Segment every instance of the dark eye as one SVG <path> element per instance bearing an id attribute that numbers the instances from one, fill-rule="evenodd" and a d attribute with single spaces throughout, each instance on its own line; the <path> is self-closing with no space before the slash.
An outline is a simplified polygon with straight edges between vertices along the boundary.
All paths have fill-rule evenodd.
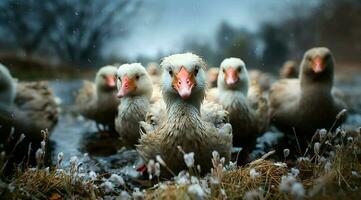
<path id="1" fill-rule="evenodd" d="M 170 70 L 168 72 L 170 76 L 173 76 L 173 72 L 174 71 Z"/>
<path id="2" fill-rule="evenodd" d="M 238 70 L 236 71 L 241 72 L 242 70 L 242 68 L 240 67 L 236 69 Z"/>
<path id="3" fill-rule="evenodd" d="M 197 67 L 194 71 L 194 74 L 197 75 L 199 71 L 199 69 Z"/>
<path id="4" fill-rule="evenodd" d="M 136 80 L 139 80 L 140 76 L 138 75 L 136 75 L 135 79 L 136 77 Z"/>
<path id="5" fill-rule="evenodd" d="M 331 55 L 330 54 L 326 54 L 325 58 L 323 59 L 326 60 L 327 60 L 331 58 Z"/>
<path id="6" fill-rule="evenodd" d="M 222 69 L 223 73 L 225 73 L 225 69 Z"/>

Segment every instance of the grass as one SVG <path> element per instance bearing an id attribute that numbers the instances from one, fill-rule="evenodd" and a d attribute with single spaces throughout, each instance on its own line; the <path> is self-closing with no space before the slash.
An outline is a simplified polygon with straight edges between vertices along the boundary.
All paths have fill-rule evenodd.
<path id="1" fill-rule="evenodd" d="M 206 177 L 197 177 L 198 183 L 192 183 L 192 178 L 188 175 L 184 175 L 188 181 L 184 184 L 178 184 L 174 181 L 158 184 L 153 188 L 148 190 L 146 194 L 146 199 L 200 199 L 187 189 L 194 184 L 200 184 L 205 194 L 201 199 L 304 199 L 358 199 L 361 191 L 361 170 L 360 153 L 361 141 L 359 132 L 352 131 L 344 136 L 340 134 L 326 137 L 330 139 L 320 144 L 322 149 L 318 155 L 313 152 L 301 157 L 296 161 L 289 160 L 285 163 L 267 159 L 274 151 L 254 161 L 243 167 L 238 167 L 228 170 L 226 166 L 221 166 L 215 165 L 211 174 Z M 216 184 L 212 183 L 212 178 L 218 179 L 219 183 Z"/>
<path id="2" fill-rule="evenodd" d="M 18 169 L 12 177 L 0 177 L 0 196 L 7 199 L 98 199 L 108 197 L 116 197 L 140 199 L 212 199 L 324 199 L 359 199 L 361 180 L 361 136 L 360 130 L 347 130 L 338 129 L 333 132 L 318 131 L 312 141 L 309 150 L 301 157 L 296 160 L 289 159 L 275 160 L 269 159 L 274 151 L 269 152 L 258 159 L 242 167 L 237 167 L 234 163 L 226 164 L 215 151 L 212 159 L 213 167 L 210 173 L 204 177 L 198 176 L 197 169 L 194 165 L 167 181 L 159 181 L 159 163 L 153 162 L 149 169 L 153 172 L 152 180 L 142 180 L 144 190 L 132 187 L 118 175 L 112 175 L 108 174 L 102 175 L 91 172 L 81 171 L 81 165 L 76 158 L 72 158 L 68 167 L 62 169 L 61 164 L 63 157 L 59 154 L 56 166 L 47 167 L 39 165 L 35 168 Z"/>
<path id="3" fill-rule="evenodd" d="M 2 196 L 7 199 L 63 199 L 67 197 L 71 197 L 77 199 L 96 199 L 96 197 L 99 193 L 97 189 L 93 187 L 93 183 L 89 181 L 85 181 L 78 177 L 71 176 L 64 171 L 60 171 L 54 170 L 50 171 L 43 169 L 39 169 L 33 168 L 17 173 L 10 183 L 8 187 L 2 192 Z"/>

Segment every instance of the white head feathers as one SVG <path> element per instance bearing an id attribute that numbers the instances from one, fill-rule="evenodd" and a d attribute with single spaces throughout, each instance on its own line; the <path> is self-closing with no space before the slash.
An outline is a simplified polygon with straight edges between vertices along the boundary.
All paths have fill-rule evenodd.
<path id="1" fill-rule="evenodd" d="M 229 90 L 238 91 L 242 92 L 244 96 L 248 96 L 249 80 L 248 73 L 245 62 L 239 58 L 230 57 L 232 58 L 227 58 L 223 60 L 220 66 L 220 68 L 218 78 L 218 87 L 224 90 Z M 232 79 L 232 84 L 227 84 L 227 79 Z"/>
<path id="2" fill-rule="evenodd" d="M 124 85 L 124 79 L 126 76 L 128 86 L 132 85 L 133 88 L 131 90 L 128 94 L 127 96 L 145 96 L 149 98 L 150 99 L 152 95 L 153 89 L 153 84 L 149 75 L 143 65 L 139 63 L 132 63 L 128 64 L 124 64 L 119 67 L 117 71 L 117 87 L 119 91 Z M 123 84 L 122 86 L 122 82 L 123 80 Z"/>
<path id="3" fill-rule="evenodd" d="M 223 60 L 220 66 L 221 68 L 224 67 L 235 67 L 240 66 L 244 67 L 246 66 L 243 60 L 239 59 L 241 58 L 229 57 L 231 58 L 227 58 Z"/>

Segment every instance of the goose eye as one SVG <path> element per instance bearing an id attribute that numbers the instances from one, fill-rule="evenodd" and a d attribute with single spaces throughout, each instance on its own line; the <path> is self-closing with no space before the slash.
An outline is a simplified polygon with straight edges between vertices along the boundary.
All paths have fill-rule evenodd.
<path id="1" fill-rule="evenodd" d="M 168 72 L 170 76 L 173 76 L 173 72 L 174 71 L 170 70 Z"/>
<path id="2" fill-rule="evenodd" d="M 331 58 L 331 55 L 329 54 L 327 54 L 324 59 L 325 60 L 327 60 Z"/>
<path id="3" fill-rule="evenodd" d="M 242 70 L 242 68 L 240 67 L 236 69 L 238 70 L 236 71 L 241 72 Z"/>
<path id="4" fill-rule="evenodd" d="M 136 75 L 135 79 L 136 77 L 136 80 L 139 80 L 140 76 L 138 75 Z"/>
<path id="5" fill-rule="evenodd" d="M 197 67 L 194 71 L 194 74 L 197 75 L 199 71 L 199 69 Z"/>
<path id="6" fill-rule="evenodd" d="M 223 73 L 225 73 L 225 69 L 222 69 Z"/>

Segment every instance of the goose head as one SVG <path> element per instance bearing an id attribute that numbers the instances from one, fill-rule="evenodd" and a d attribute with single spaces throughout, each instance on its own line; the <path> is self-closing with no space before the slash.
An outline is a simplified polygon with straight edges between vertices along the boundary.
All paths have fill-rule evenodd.
<path id="1" fill-rule="evenodd" d="M 201 57 L 191 53 L 184 53 L 182 54 L 175 54 L 164 58 L 161 63 L 161 68 L 163 69 L 162 78 L 162 92 L 166 103 L 168 104 L 170 100 L 175 100 L 180 101 L 187 102 L 199 107 L 205 95 L 206 83 L 205 72 L 206 64 Z"/>
<path id="2" fill-rule="evenodd" d="M 99 69 L 96 75 L 95 82 L 97 89 L 100 92 L 106 92 L 115 91 L 116 89 L 116 78 L 117 68 L 114 66 L 108 65 Z"/>
<path id="3" fill-rule="evenodd" d="M 134 63 L 130 64 L 124 64 L 119 67 L 117 71 L 117 86 L 118 90 L 117 97 L 120 98 L 136 96 L 145 96 L 149 99 L 151 98 L 153 89 L 151 79 L 146 70 L 140 63 Z"/>
<path id="4" fill-rule="evenodd" d="M 321 82 L 332 83 L 333 77 L 334 60 L 330 50 L 328 48 L 322 47 L 316 47 L 306 51 L 306 52 L 301 63 L 301 70 L 300 77 L 301 81 L 312 82 Z"/>
<path id="5" fill-rule="evenodd" d="M 248 92 L 249 82 L 248 72 L 245 64 L 241 59 L 231 57 L 233 58 L 228 58 L 222 61 L 219 72 L 218 78 L 218 82 L 217 84 L 220 89 L 226 90 L 241 91 L 246 97 Z"/>
<path id="6" fill-rule="evenodd" d="M 16 83 L 13 79 L 10 73 L 6 67 L 4 65 L 0 64 L 0 104 L 5 105 L 11 105 L 13 102 L 15 98 L 16 94 Z"/>

